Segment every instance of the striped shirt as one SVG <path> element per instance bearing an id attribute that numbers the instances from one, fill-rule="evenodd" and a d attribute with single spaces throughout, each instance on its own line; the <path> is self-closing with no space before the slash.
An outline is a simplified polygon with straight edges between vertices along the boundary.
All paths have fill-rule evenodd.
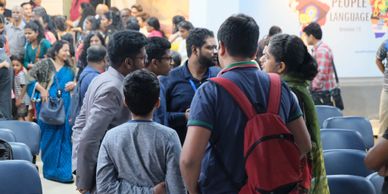
<path id="1" fill-rule="evenodd" d="M 377 51 L 376 58 L 381 61 L 385 60 L 387 59 L 388 45 L 388 39 L 382 43 Z M 387 61 L 384 66 L 384 83 L 383 85 L 384 91 L 388 91 L 388 74 Z"/>
<path id="2" fill-rule="evenodd" d="M 318 67 L 318 73 L 312 82 L 312 90 L 315 91 L 329 91 L 336 87 L 336 84 L 334 76 L 333 59 L 332 50 L 328 47 L 329 46 L 321 41 L 319 41 L 314 47 L 313 53 L 313 57 L 316 59 Z"/>

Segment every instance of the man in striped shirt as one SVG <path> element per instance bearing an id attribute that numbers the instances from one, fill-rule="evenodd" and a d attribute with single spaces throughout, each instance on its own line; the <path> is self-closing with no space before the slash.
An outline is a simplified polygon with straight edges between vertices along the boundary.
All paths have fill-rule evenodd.
<path id="1" fill-rule="evenodd" d="M 321 39 L 322 39 L 322 31 L 320 25 L 314 22 L 306 26 L 303 30 L 307 38 L 307 44 L 313 46 L 313 56 L 316 60 L 318 65 L 318 73 L 312 82 L 311 89 L 312 94 L 315 105 L 316 104 L 330 105 L 333 106 L 331 99 L 330 91 L 336 87 L 336 84 L 334 76 L 333 59 L 333 55 L 331 50 L 328 45 L 324 43 Z"/>

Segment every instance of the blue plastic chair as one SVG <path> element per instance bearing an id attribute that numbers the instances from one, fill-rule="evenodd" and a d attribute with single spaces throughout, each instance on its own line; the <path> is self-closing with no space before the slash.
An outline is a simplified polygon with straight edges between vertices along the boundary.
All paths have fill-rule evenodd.
<path id="1" fill-rule="evenodd" d="M 2 139 L 8 142 L 15 142 L 16 140 L 15 134 L 14 134 L 12 130 L 3 128 L 0 128 L 0 139 Z"/>
<path id="2" fill-rule="evenodd" d="M 35 124 L 37 123 L 22 121 L 10 120 L 8 121 L 0 121 L 0 128 L 6 128 L 12 130 L 14 133 L 16 138 L 16 142 L 20 142 L 25 144 L 30 148 L 33 155 L 37 155 L 39 154 L 40 144 L 40 135 L 41 131 L 39 125 Z"/>
<path id="3" fill-rule="evenodd" d="M 33 162 L 33 157 L 30 150 L 28 146 L 23 143 L 17 142 L 9 142 L 10 146 L 11 144 L 13 155 L 13 159 L 16 160 L 25 160 L 31 162 Z"/>
<path id="4" fill-rule="evenodd" d="M 372 183 L 367 179 L 364 177 L 349 175 L 327 175 L 330 192 L 330 194 L 375 194 L 375 190 Z"/>
<path id="5" fill-rule="evenodd" d="M 384 177 L 381 176 L 376 172 L 372 174 L 367 177 L 368 180 L 373 184 L 376 191 L 376 194 L 380 194 L 382 193 L 382 189 L 384 182 Z"/>
<path id="6" fill-rule="evenodd" d="M 333 117 L 338 117 L 343 116 L 343 114 L 340 109 L 337 108 L 333 106 L 323 105 L 316 105 L 315 107 L 317 112 L 320 128 L 324 127 L 323 126 L 323 122 L 327 119 Z"/>
<path id="7" fill-rule="evenodd" d="M 374 146 L 374 139 L 373 132 L 371 124 L 368 120 L 363 117 L 350 116 L 348 117 L 333 117 L 328 119 L 324 121 L 323 128 L 332 128 L 349 129 L 353 130 L 358 131 L 361 135 L 368 150 L 369 149 Z"/>
<path id="8" fill-rule="evenodd" d="M 364 163 L 364 159 L 366 155 L 365 151 L 358 150 L 344 149 L 333 149 L 331 150 L 324 150 L 323 153 L 325 166 L 327 175 L 337 175 L 341 174 L 348 175 L 354 175 L 359 176 L 366 177 L 375 171 L 368 170 Z"/>
<path id="9" fill-rule="evenodd" d="M 42 194 L 42 187 L 40 179 L 39 174 L 36 168 L 31 162 L 20 160 L 5 160 L 0 162 L 0 193 L 5 194 Z"/>
<path id="10" fill-rule="evenodd" d="M 366 151 L 366 147 L 364 142 L 360 133 L 356 131 L 347 129 L 322 129 L 320 132 L 323 150 L 336 149 L 353 149 Z"/>

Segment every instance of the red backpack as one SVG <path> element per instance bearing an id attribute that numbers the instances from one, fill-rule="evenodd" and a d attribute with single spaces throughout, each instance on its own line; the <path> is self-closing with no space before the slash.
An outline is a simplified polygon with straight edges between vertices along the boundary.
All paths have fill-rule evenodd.
<path id="1" fill-rule="evenodd" d="M 211 78 L 211 80 L 224 88 L 235 100 L 248 118 L 244 131 L 244 151 L 245 169 L 247 176 L 246 184 L 242 186 L 239 194 L 273 194 L 298 193 L 298 186 L 304 182 L 302 171 L 302 167 L 300 157 L 300 152 L 294 141 L 293 136 L 282 120 L 278 113 L 280 108 L 281 94 L 281 84 L 280 77 L 275 74 L 269 74 L 270 80 L 269 94 L 267 112 L 258 114 L 254 107 L 246 96 L 236 84 L 229 80 L 221 77 Z"/>

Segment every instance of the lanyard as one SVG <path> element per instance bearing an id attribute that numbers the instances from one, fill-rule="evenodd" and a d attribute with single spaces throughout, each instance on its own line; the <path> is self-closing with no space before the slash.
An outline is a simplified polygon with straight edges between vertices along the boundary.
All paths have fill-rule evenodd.
<path id="1" fill-rule="evenodd" d="M 197 90 L 197 88 L 193 80 L 192 80 L 190 77 L 189 82 L 194 92 L 194 94 Z M 210 78 L 211 75 L 210 70 L 209 68 L 208 72 L 209 70 L 207 78 Z"/>

